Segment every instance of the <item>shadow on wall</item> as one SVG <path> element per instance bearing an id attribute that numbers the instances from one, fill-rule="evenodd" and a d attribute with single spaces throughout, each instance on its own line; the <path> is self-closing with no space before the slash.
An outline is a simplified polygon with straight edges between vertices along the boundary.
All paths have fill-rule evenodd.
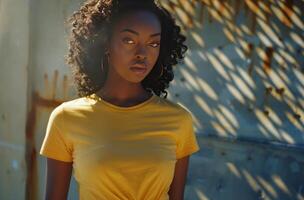
<path id="1" fill-rule="evenodd" d="M 300 1 L 285 0 L 279 1 L 261 1 L 245 0 L 221 1 L 215 0 L 185 1 L 177 0 L 164 3 L 165 7 L 175 13 L 187 36 L 190 49 L 183 65 L 176 68 L 177 75 L 170 93 L 172 99 L 183 102 L 191 107 L 197 131 L 201 137 L 200 143 L 202 147 L 200 155 L 194 157 L 189 182 L 193 180 L 196 187 L 189 192 L 189 199 L 258 199 L 304 199 L 303 171 L 304 129 L 304 86 L 303 49 L 304 45 L 303 32 L 304 28 L 303 17 L 304 3 Z"/>
<path id="2" fill-rule="evenodd" d="M 192 94 L 189 103 L 193 100 L 198 104 L 191 108 L 199 119 L 204 119 L 202 125 L 198 119 L 196 125 L 199 131 L 205 125 L 209 133 L 215 132 L 224 137 L 236 137 L 243 136 L 277 141 L 290 144 L 304 144 L 304 138 L 299 134 L 304 131 L 303 122 L 304 115 L 303 110 L 304 101 L 303 50 L 304 45 L 303 34 L 304 25 L 302 19 L 303 2 L 297 1 L 297 5 L 289 1 L 217 1 L 201 0 L 203 1 L 171 1 L 167 4 L 167 8 L 175 12 L 188 37 L 189 43 L 191 48 L 185 60 L 184 66 L 176 68 L 178 78 L 173 86 L 184 88 Z M 173 98 L 186 98 L 187 94 L 181 94 L 176 93 Z"/>

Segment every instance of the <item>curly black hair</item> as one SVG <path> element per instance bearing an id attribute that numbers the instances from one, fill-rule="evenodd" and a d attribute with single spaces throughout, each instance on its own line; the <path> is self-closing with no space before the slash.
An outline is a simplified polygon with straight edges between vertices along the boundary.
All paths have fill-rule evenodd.
<path id="1" fill-rule="evenodd" d="M 188 48 L 184 43 L 187 38 L 181 32 L 180 26 L 176 24 L 175 20 L 171 15 L 168 10 L 163 7 L 157 2 L 153 0 L 87 0 L 81 5 L 80 9 L 74 12 L 67 22 L 71 27 L 71 31 L 68 42 L 69 46 L 68 55 L 65 56 L 66 63 L 71 67 L 78 94 L 81 97 L 89 95 L 99 90 L 103 85 L 106 79 L 108 65 L 104 64 L 106 69 L 102 70 L 101 66 L 105 59 L 103 59 L 106 48 L 106 43 L 110 37 L 113 25 L 121 17 L 123 13 L 136 10 L 145 10 L 152 11 L 159 18 L 161 25 L 161 38 L 160 53 L 155 65 L 151 71 L 141 83 L 145 90 L 151 92 L 151 90 L 158 96 L 165 92 L 164 98 L 167 98 L 167 91 L 164 90 L 169 87 L 169 82 L 173 80 L 174 76 L 172 67 L 183 59 Z"/>

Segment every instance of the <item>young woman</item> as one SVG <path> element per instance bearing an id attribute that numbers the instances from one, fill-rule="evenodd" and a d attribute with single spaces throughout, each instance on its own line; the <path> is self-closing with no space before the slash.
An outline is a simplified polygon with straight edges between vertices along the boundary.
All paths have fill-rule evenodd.
<path id="1" fill-rule="evenodd" d="M 183 199 L 189 159 L 189 155 L 199 150 L 192 124 L 192 116 L 189 110 L 181 104 L 169 101 L 165 90 L 174 77 L 172 67 L 184 58 L 187 47 L 184 43 L 185 39 L 174 20 L 167 10 L 152 0 L 91 0 L 85 2 L 79 11 L 75 12 L 70 19 L 72 26 L 69 51 L 66 62 L 72 67 L 78 91 L 80 97 L 63 103 L 54 109 L 50 116 L 44 140 L 39 154 L 47 156 L 47 170 L 46 199 L 66 200 L 72 171 L 75 178 L 79 185 L 79 196 L 81 200 L 99 199 L 104 200 L 179 200 Z M 162 93 L 166 93 L 164 97 L 160 97 Z"/>

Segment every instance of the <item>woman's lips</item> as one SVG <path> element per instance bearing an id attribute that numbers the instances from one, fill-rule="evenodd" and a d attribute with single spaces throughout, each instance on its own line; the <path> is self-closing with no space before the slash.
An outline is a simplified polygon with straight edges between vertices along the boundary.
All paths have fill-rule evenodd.
<path id="1" fill-rule="evenodd" d="M 144 74 L 147 70 L 147 68 L 139 67 L 133 67 L 129 68 L 132 69 L 130 70 L 137 74 Z"/>

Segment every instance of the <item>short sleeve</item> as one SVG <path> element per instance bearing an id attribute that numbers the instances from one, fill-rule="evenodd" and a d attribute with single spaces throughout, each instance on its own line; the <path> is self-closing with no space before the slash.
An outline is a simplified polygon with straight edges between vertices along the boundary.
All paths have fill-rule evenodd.
<path id="1" fill-rule="evenodd" d="M 181 128 L 179 136 L 177 141 L 176 158 L 179 159 L 186 156 L 194 153 L 198 151 L 200 148 L 197 141 L 193 126 L 193 122 L 191 114 L 187 111 L 186 114 L 186 116 L 183 121 L 181 125 Z"/>
<path id="2" fill-rule="evenodd" d="M 57 107 L 52 111 L 47 124 L 46 133 L 40 150 L 40 154 L 47 157 L 58 160 L 68 162 L 72 162 L 72 146 L 70 141 L 68 141 L 63 128 L 63 112 L 62 103 L 61 105 Z"/>

